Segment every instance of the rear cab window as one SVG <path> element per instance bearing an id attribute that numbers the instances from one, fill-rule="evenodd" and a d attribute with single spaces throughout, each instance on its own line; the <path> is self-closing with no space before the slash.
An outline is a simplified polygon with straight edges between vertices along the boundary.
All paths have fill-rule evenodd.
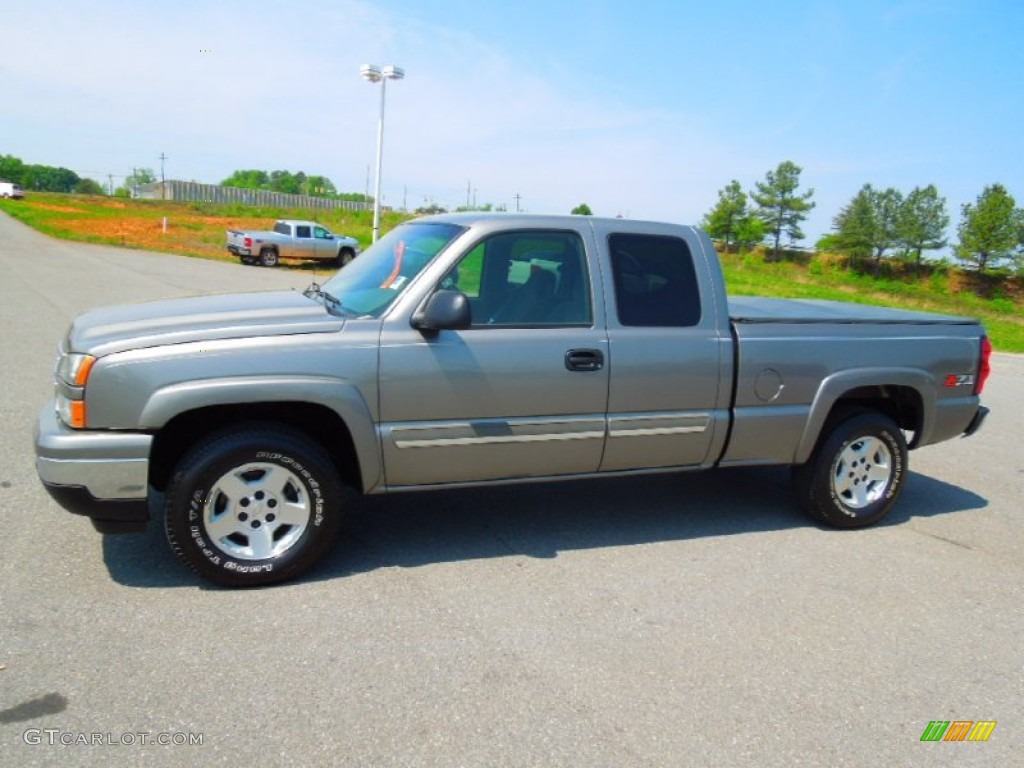
<path id="1" fill-rule="evenodd" d="M 617 317 L 621 326 L 676 327 L 687 327 L 699 324 L 702 314 L 699 289 L 692 254 L 685 240 L 674 236 L 625 233 L 615 233 L 608 236 L 608 243 L 612 269 Z"/>

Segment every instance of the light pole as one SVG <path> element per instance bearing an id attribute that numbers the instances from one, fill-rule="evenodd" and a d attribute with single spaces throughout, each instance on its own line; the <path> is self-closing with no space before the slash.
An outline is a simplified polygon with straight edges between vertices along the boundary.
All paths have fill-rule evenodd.
<path id="1" fill-rule="evenodd" d="M 372 83 L 381 82 L 380 113 L 379 117 L 377 151 L 372 238 L 374 243 L 378 238 L 379 232 L 382 161 L 386 83 L 387 79 L 399 80 L 404 78 L 404 69 L 391 65 L 382 68 L 376 65 L 365 64 L 360 67 L 362 77 Z"/>

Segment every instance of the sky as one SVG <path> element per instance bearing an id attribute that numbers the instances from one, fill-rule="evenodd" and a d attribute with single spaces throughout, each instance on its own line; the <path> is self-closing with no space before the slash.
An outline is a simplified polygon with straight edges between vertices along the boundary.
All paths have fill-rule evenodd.
<path id="1" fill-rule="evenodd" d="M 961 204 L 974 201 L 986 185 L 1002 182 L 1024 205 L 1024 3 L 1017 0 L 722 0 L 700 3 L 670 1 L 484 0 L 288 0 L 130 0 L 0 0 L 0 152 L 116 184 L 136 166 L 160 170 L 163 152 L 166 178 L 218 183 L 237 169 L 284 169 L 328 176 L 340 191 L 372 192 L 381 88 L 360 78 L 363 63 L 403 67 L 407 77 L 386 84 L 382 202 L 395 207 L 492 203 L 535 213 L 565 213 L 586 202 L 595 214 L 697 224 L 732 178 L 748 190 L 785 159 L 802 167 L 801 190 L 814 188 L 816 206 L 804 227 L 807 246 L 832 229 L 832 218 L 866 182 L 903 191 L 933 183 L 947 199 L 955 230 Z"/>

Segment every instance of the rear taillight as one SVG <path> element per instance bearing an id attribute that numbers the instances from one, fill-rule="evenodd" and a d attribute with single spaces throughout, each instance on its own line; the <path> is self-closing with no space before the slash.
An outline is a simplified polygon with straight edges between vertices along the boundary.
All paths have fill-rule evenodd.
<path id="1" fill-rule="evenodd" d="M 251 237 L 247 237 L 245 238 L 244 239 L 244 244 L 247 248 L 252 246 L 252 239 Z"/>
<path id="2" fill-rule="evenodd" d="M 991 372 L 990 358 L 992 350 L 991 344 L 987 336 L 981 336 L 980 349 L 977 373 L 975 380 L 974 395 L 980 395 Z"/>

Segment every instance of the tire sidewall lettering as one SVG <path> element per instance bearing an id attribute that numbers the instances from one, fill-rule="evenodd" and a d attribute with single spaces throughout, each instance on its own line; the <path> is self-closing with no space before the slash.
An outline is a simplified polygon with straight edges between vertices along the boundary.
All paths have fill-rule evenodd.
<path id="1" fill-rule="evenodd" d="M 190 497 L 188 514 L 190 539 L 198 552 L 210 563 L 228 571 L 243 574 L 272 573 L 277 563 L 288 559 L 287 553 L 274 560 L 265 562 L 237 560 L 217 549 L 205 536 L 203 508 L 209 497 L 209 490 L 205 488 L 196 488 Z M 211 474 L 220 473 L 247 463 L 260 462 L 278 465 L 288 469 L 299 477 L 313 502 L 313 507 L 308 526 L 314 528 L 320 527 L 325 521 L 325 500 L 321 485 L 302 462 L 289 455 L 275 451 L 256 451 L 252 459 L 232 461 L 225 466 L 211 467 Z M 301 547 L 301 539 L 294 547 Z M 302 538 L 308 536 L 308 531 Z"/>
<path id="2" fill-rule="evenodd" d="M 164 527 L 175 554 L 202 577 L 222 586 L 253 586 L 283 581 L 305 571 L 326 553 L 340 526 L 343 483 L 324 445 L 288 425 L 256 422 L 219 430 L 196 443 L 178 462 L 166 493 Z M 273 466 L 286 471 L 304 509 L 300 531 L 285 530 L 288 542 L 261 553 L 265 559 L 251 560 L 244 541 L 233 533 L 246 534 L 249 528 L 241 514 L 247 505 L 264 497 L 257 493 L 262 481 L 254 479 L 250 490 L 240 486 L 231 477 L 250 482 L 239 474 L 252 469 L 270 470 Z M 214 538 L 207 527 L 215 502 L 220 513 L 238 514 L 241 521 L 217 519 L 216 533 L 229 539 Z M 218 497 L 222 477 L 226 498 L 241 506 L 221 507 Z M 270 508 L 254 508 L 254 521 L 270 514 Z"/>

